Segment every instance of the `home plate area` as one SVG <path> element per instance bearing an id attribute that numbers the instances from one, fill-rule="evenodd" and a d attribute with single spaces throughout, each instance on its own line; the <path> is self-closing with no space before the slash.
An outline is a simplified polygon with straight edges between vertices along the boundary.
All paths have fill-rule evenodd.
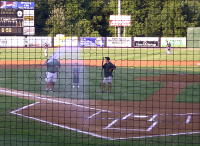
<path id="1" fill-rule="evenodd" d="M 187 134 L 191 134 L 200 133 L 200 113 L 192 113 L 164 114 L 158 113 L 153 114 L 137 113 L 132 112 L 130 113 L 118 112 L 112 111 L 93 108 L 87 106 L 75 104 L 65 103 L 46 102 L 44 103 L 37 102 L 11 112 L 13 114 L 24 117 L 28 118 L 52 125 L 64 128 L 78 132 L 91 135 L 96 137 L 108 139 L 112 140 L 123 139 L 138 138 L 142 138 L 160 136 L 180 135 Z"/>

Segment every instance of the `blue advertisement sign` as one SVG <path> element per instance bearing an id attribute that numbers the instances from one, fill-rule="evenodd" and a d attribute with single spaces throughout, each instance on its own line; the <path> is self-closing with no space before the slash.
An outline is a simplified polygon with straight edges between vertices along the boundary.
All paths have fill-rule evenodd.
<path id="1" fill-rule="evenodd" d="M 103 37 L 80 37 L 79 45 L 82 47 L 105 47 L 105 38 Z"/>
<path id="2" fill-rule="evenodd" d="M 0 9 L 34 9 L 35 5 L 35 3 L 33 2 L 20 2 L 6 1 L 0 1 Z"/>
<path id="3" fill-rule="evenodd" d="M 35 5 L 35 3 L 33 2 L 18 2 L 18 9 L 34 9 Z"/>

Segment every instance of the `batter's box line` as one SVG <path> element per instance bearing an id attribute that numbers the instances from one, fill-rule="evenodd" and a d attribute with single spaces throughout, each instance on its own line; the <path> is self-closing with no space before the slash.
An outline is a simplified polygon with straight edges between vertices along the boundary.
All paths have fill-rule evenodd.
<path id="1" fill-rule="evenodd" d="M 54 126 L 55 126 L 66 129 L 74 131 L 85 134 L 90 135 L 95 137 L 100 138 L 111 140 L 121 140 L 134 139 L 138 139 L 149 138 L 158 137 L 171 136 L 186 135 L 199 134 L 200 132 L 200 131 L 196 132 L 192 132 L 180 133 L 164 134 L 158 135 L 148 135 L 135 137 L 119 138 L 113 138 L 100 135 L 90 132 L 82 131 L 77 129 L 62 125 L 47 121 L 39 119 L 34 117 L 26 116 L 22 114 L 16 113 L 19 112 L 21 110 L 28 108 L 37 104 L 40 104 L 40 102 L 36 102 L 36 103 L 31 104 L 18 109 L 11 112 L 9 113 L 16 115 L 30 119 L 44 123 Z"/>
<path id="2" fill-rule="evenodd" d="M 23 117 L 29 119 L 30 119 L 44 123 L 54 126 L 70 130 L 81 133 L 93 136 L 99 138 L 107 139 L 110 140 L 114 140 L 113 138 L 104 136 L 94 133 L 80 130 L 75 128 L 71 128 L 71 127 L 59 124 L 52 122 L 50 122 L 46 120 L 41 120 L 41 119 L 30 116 L 22 115 L 24 114 L 16 113 L 22 110 L 24 110 L 31 107 L 37 105 L 35 104 L 40 104 L 40 102 L 35 102 L 37 103 L 30 104 L 21 108 L 18 109 L 10 112 L 11 114 Z"/>
<path id="3" fill-rule="evenodd" d="M 187 113 L 171 114 L 155 114 L 151 116 L 149 120 L 146 121 L 151 122 L 153 123 L 148 127 L 146 128 L 148 129 L 136 129 L 120 128 L 122 127 L 118 128 L 113 128 L 114 125 L 118 123 L 116 122 L 122 121 L 120 120 L 125 120 L 129 117 L 140 118 L 146 118 L 149 116 L 145 115 L 135 115 L 132 113 L 130 113 L 126 115 L 122 118 L 117 118 L 115 119 L 104 128 L 103 129 L 113 130 L 128 131 L 133 131 L 148 132 L 152 131 L 152 130 L 159 122 L 159 121 L 155 119 L 159 116 L 187 116 L 185 122 L 185 124 L 189 124 L 192 118 L 192 116 L 197 115 L 199 115 L 199 113 Z"/>
<path id="4" fill-rule="evenodd" d="M 100 135 L 99 135 L 95 133 L 84 131 L 66 126 L 62 125 L 47 121 L 39 119 L 34 117 L 28 116 L 26 116 L 22 114 L 16 113 L 19 112 L 21 110 L 25 109 L 40 103 L 41 102 L 35 102 L 35 103 L 25 106 L 16 110 L 9 112 L 12 114 L 27 118 L 38 121 L 44 123 L 51 124 L 49 125 L 55 126 L 66 129 L 74 131 L 81 133 L 90 135 L 96 137 L 111 140 L 121 140 L 132 139 L 151 138 L 155 137 L 170 136 L 184 135 L 199 134 L 200 132 L 200 131 L 196 131 L 181 133 L 164 134 L 156 135 L 148 135 L 135 137 L 117 138 L 113 138 Z M 57 103 L 61 103 L 65 104 L 74 105 L 80 107 L 88 108 L 90 109 L 94 109 L 96 108 L 92 108 L 81 105 L 76 104 L 68 102 L 64 102 L 56 100 L 44 98 L 45 97 L 35 96 L 34 96 L 30 94 L 25 94 L 13 91 L 7 89 L 3 90 L 0 89 L 0 92 L 12 94 L 12 95 L 16 96 L 33 97 L 37 99 L 49 101 Z M 103 110 L 101 111 L 105 111 L 110 112 L 112 111 Z M 95 109 L 97 110 L 101 110 L 102 109 Z M 199 113 L 194 113 L 197 114 Z M 190 112 L 189 114 L 191 114 Z"/>
<path id="5" fill-rule="evenodd" d="M 114 120 L 104 128 L 102 129 L 106 130 L 106 129 L 110 130 L 114 130 L 127 131 L 134 131 L 147 132 L 151 131 L 158 123 L 158 121 L 155 121 L 155 119 L 158 115 L 159 114 L 155 114 L 151 117 L 150 118 L 150 119 L 146 121 L 151 122 L 153 123 L 146 129 L 134 129 L 120 128 L 122 127 L 118 128 L 110 128 L 119 121 L 121 120 L 125 120 L 129 117 L 140 118 L 148 118 L 148 116 L 146 115 L 135 115 L 132 113 L 130 113 L 124 116 L 125 117 L 119 118 Z"/>
<path id="6" fill-rule="evenodd" d="M 0 92 L 8 93 L 13 95 L 16 96 L 31 97 L 36 99 L 49 101 L 55 103 L 60 103 L 68 105 L 73 105 L 78 107 L 87 108 L 85 109 L 99 110 L 105 112 L 112 112 L 108 110 L 97 109 L 99 108 L 94 108 L 86 106 L 73 103 L 61 101 L 60 100 L 50 99 L 46 97 L 36 96 L 38 95 L 32 95 L 32 92 L 31 94 L 27 94 L 14 91 L 13 91 L 6 89 L 4 90 L 0 89 Z"/>
<path id="7" fill-rule="evenodd" d="M 40 104 L 40 102 L 34 102 L 36 103 L 30 104 L 28 105 L 18 109 L 10 112 L 12 114 L 16 114 L 17 115 L 19 113 L 16 113 L 20 111 L 28 108 L 36 105 L 36 104 Z"/>

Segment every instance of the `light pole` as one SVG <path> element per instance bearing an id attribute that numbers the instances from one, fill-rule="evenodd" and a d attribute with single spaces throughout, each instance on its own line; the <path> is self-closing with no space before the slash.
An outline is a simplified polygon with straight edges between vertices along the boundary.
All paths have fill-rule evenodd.
<path id="1" fill-rule="evenodd" d="M 121 15 L 121 0 L 118 0 L 118 15 Z M 118 26 L 118 37 L 121 37 L 121 28 L 122 27 Z"/>

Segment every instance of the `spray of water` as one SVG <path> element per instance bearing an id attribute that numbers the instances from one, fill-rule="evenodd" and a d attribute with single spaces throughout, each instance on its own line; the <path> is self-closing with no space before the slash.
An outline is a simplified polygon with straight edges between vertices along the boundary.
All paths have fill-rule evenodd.
<path id="1" fill-rule="evenodd" d="M 54 94 L 54 96 L 70 98 L 84 98 L 84 85 L 86 82 L 84 78 L 84 68 L 83 64 L 82 57 L 83 48 L 78 46 L 65 46 L 61 47 L 58 47 L 54 52 L 49 59 L 49 60 L 54 59 L 58 59 L 61 63 L 62 64 L 60 70 L 58 74 L 58 80 L 56 83 L 55 88 L 55 92 L 49 94 Z"/>

